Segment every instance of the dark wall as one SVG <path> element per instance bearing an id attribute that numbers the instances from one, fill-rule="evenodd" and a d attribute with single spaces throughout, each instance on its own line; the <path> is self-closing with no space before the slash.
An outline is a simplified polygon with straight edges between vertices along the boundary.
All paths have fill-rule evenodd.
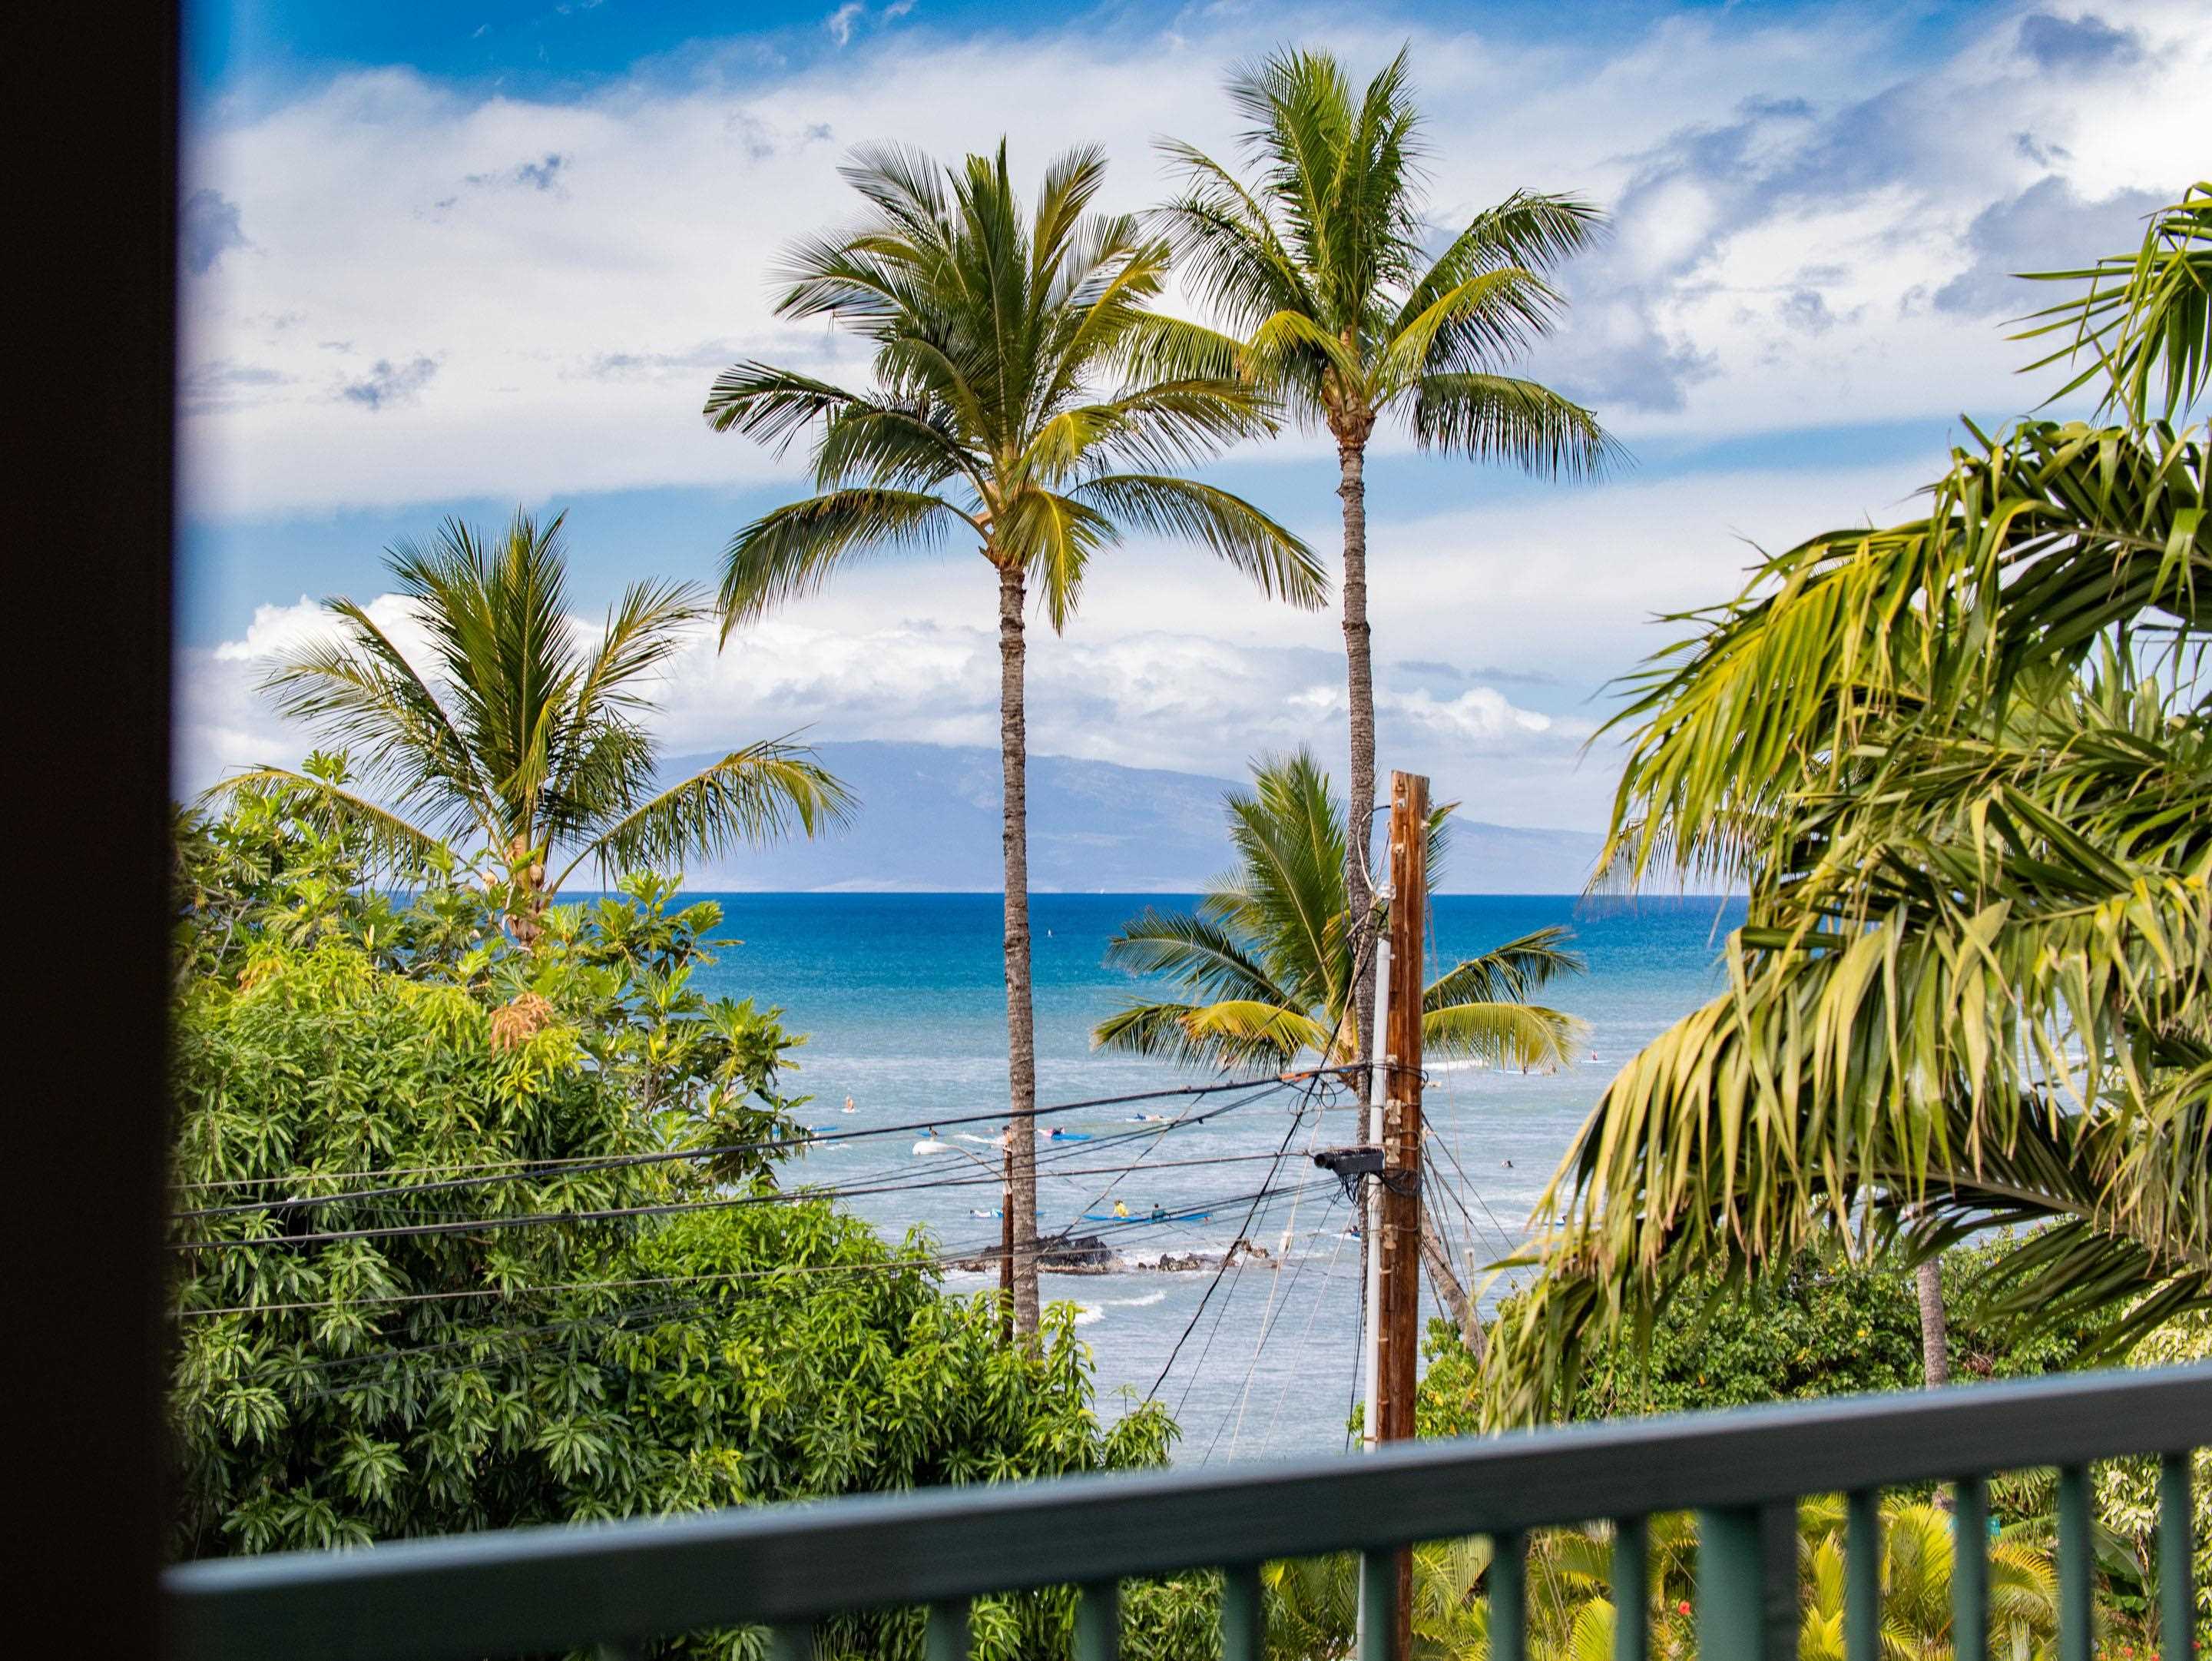
<path id="1" fill-rule="evenodd" d="M 157 3 L 119 8 L 11 6 L 0 29 L 9 90 L 0 104 L 8 301 L 0 309 L 0 488 L 7 496 L 7 642 L 0 654 L 0 751 L 15 881 L 8 917 L 5 1379 L 13 1396 L 7 1480 L 9 1624 L 22 1640 L 70 1654 L 127 1658 L 157 1651 L 155 1576 L 161 1540 L 155 1295 L 162 1152 L 175 223 L 175 7 Z"/>

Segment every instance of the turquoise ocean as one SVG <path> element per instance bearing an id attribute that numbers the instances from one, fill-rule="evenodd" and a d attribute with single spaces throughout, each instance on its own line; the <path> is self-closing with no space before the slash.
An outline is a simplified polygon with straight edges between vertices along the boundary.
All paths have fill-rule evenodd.
<path id="1" fill-rule="evenodd" d="M 1358 1141 L 1354 1113 L 1289 1090 L 1147 1100 L 1052 1115 L 1040 1123 L 1068 1134 L 1039 1144 L 1041 1232 L 1097 1235 L 1132 1262 L 1189 1252 L 1218 1254 L 1241 1234 L 1268 1252 L 1223 1273 L 1138 1269 L 1122 1275 L 1046 1276 L 1046 1299 L 1070 1304 L 1095 1360 L 1101 1416 L 1111 1420 L 1155 1388 L 1180 1423 L 1179 1464 L 1340 1451 L 1356 1377 L 1360 1261 L 1349 1207 L 1309 1151 Z M 812 1095 L 799 1118 L 822 1132 L 919 1123 L 936 1128 L 824 1144 L 787 1168 L 786 1181 L 848 1189 L 845 1202 L 894 1239 L 918 1224 L 947 1251 L 996 1247 L 1000 1120 L 1006 1098 L 1000 902 L 996 894 L 720 894 L 726 944 L 694 980 L 700 990 L 773 1003 L 807 1040 L 786 1087 Z M 1608 1078 L 1630 1053 L 1719 989 L 1719 944 L 1741 907 L 1711 897 L 1586 902 L 1568 897 L 1455 896 L 1434 902 L 1431 972 L 1537 927 L 1567 925 L 1589 972 L 1559 983 L 1550 1000 L 1586 1024 L 1576 1065 L 1547 1075 L 1462 1067 L 1433 1070 L 1425 1096 L 1446 1192 L 1431 1195 L 1460 1258 L 1486 1264 L 1520 1238 L 1540 1191 Z M 1143 983 L 1103 964 L 1108 938 L 1145 907 L 1185 908 L 1188 897 L 1041 893 L 1031 900 L 1039 1105 L 1214 1082 L 1211 1075 L 1091 1049 L 1092 1025 L 1145 992 Z M 996 1277 L 952 1270 L 948 1291 L 983 1290 Z"/>

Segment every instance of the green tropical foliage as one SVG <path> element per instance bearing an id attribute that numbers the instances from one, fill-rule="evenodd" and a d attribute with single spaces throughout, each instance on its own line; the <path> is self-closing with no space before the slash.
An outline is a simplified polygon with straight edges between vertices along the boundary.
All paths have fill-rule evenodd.
<path id="1" fill-rule="evenodd" d="M 1234 336 L 1237 359 L 1302 419 L 1324 428 L 1340 443 L 1364 443 L 1381 419 L 1402 413 L 1419 444 L 1479 459 L 1504 459 L 1544 473 L 1589 472 L 1606 463 L 1612 447 L 1592 414 L 1536 383 L 1503 373 L 1556 319 L 1560 301 L 1546 277 L 1589 243 L 1602 221 L 1596 209 L 1573 197 L 1521 191 L 1468 222 L 1435 252 L 1420 195 L 1421 124 L 1404 51 L 1361 89 L 1328 52 L 1285 50 L 1232 76 L 1226 90 L 1246 127 L 1241 137 L 1249 179 L 1193 146 L 1170 140 L 1161 146 L 1184 187 L 1162 211 L 1189 281 Z"/>
<path id="2" fill-rule="evenodd" d="M 477 843 L 491 851 L 511 891 L 510 927 L 526 945 L 535 940 L 548 898 L 586 862 L 607 873 L 682 861 L 838 823 L 850 806 L 843 788 L 803 750 L 778 741 L 752 744 L 675 784 L 658 780 L 659 746 L 643 720 L 656 677 L 710 610 L 689 586 L 647 581 L 629 587 L 594 637 L 569 615 L 561 515 L 544 524 L 521 513 L 495 538 L 455 520 L 443 523 L 427 545 L 400 544 L 387 557 L 396 591 L 429 638 L 427 661 L 415 662 L 362 604 L 342 598 L 325 603 L 337 633 L 288 651 L 264 683 L 282 714 L 306 722 L 362 768 L 360 786 L 323 768 L 260 767 L 224 783 L 222 791 L 280 782 L 313 794 L 325 817 L 366 830 L 388 861 L 433 859 L 443 845 Z"/>
<path id="3" fill-rule="evenodd" d="M 816 493 L 748 524 L 729 545 L 720 599 L 726 631 L 787 599 L 814 592 L 855 557 L 917 551 L 970 538 L 997 579 L 1000 642 L 1004 882 L 1011 1108 L 1018 1123 L 1036 1107 L 1027 894 L 1025 618 L 1033 598 L 1057 631 L 1071 619 L 1095 560 L 1133 531 L 1196 545 L 1251 578 L 1267 593 L 1311 606 L 1327 592 L 1322 571 L 1298 538 L 1242 498 L 1180 472 L 1192 460 L 1273 425 L 1265 396 L 1224 363 L 1206 364 L 1203 332 L 1156 313 L 1170 250 L 1133 218 L 1094 210 L 1105 167 L 1098 149 L 1074 149 L 1049 165 L 1032 210 L 1024 212 L 1003 144 L 945 170 L 921 155 L 890 147 L 861 150 L 844 173 L 867 204 L 861 222 L 844 233 L 803 242 L 789 254 L 779 314 L 845 324 L 872 344 L 874 387 L 862 392 L 756 362 L 734 365 L 717 380 L 704 408 L 710 424 L 783 447 L 811 430 Z M 1038 1321 L 1034 1148 L 1024 1133 L 1009 1145 L 1009 1210 L 1015 1229 L 1012 1320 L 1026 1334 Z"/>
<path id="4" fill-rule="evenodd" d="M 1196 542 L 1249 575 L 1266 593 L 1312 605 L 1325 593 L 1325 578 L 1297 538 L 1242 499 L 1172 471 L 1229 441 L 1268 429 L 1262 398 L 1232 374 L 1159 375 L 1152 365 L 1188 353 L 1189 328 L 1152 311 L 1168 274 L 1169 248 L 1129 217 L 1092 211 L 1106 163 L 1095 148 L 1069 151 L 1049 166 L 1033 211 L 1023 213 L 1004 147 L 949 169 L 895 147 L 863 149 L 843 173 L 868 205 L 859 225 L 790 251 L 778 314 L 844 323 L 873 347 L 874 389 L 859 392 L 758 362 L 738 363 L 718 378 L 704 408 L 710 425 L 784 447 L 811 429 L 817 495 L 776 509 L 744 527 L 730 544 L 720 599 L 726 630 L 821 586 L 849 558 L 970 538 L 1002 580 L 1036 595 L 1056 630 L 1072 618 L 1093 558 L 1133 529 Z"/>
<path id="5" fill-rule="evenodd" d="M 2212 739 L 2197 672 L 2206 616 L 2195 588 L 2212 560 L 2206 431 L 2131 420 L 2116 426 L 2033 420 L 1956 451 L 1923 517 L 1893 528 L 1830 532 L 1771 560 L 1736 600 L 1680 619 L 1692 631 L 1636 681 L 1620 721 L 1629 745 L 1608 851 L 1619 881 L 1663 869 L 1727 874 L 1749 887 L 1749 918 L 1727 943 L 1728 989 L 1651 1043 L 1613 1080 L 1539 1209 L 1568 1222 L 1529 1254 L 1542 1273 L 1492 1350 L 1499 1422 L 1556 1412 L 1591 1350 L 1648 1323 L 1683 1285 L 1770 1274 L 1832 1229 L 1924 1256 L 1969 1234 L 2025 1223 L 1989 1283 L 1997 1306 L 2051 1323 L 2094 1318 L 2106 1354 L 2212 1296 L 2212 1161 L 2206 1160 L 2212 859 Z M 2128 358 L 2113 319 L 2101 337 L 2108 362 L 2159 365 L 2170 407 L 2190 395 L 2199 357 L 2179 344 L 2207 317 L 2185 284 L 2152 285 L 2124 316 L 2125 338 L 2163 344 Z M 2148 246 L 2182 233 L 2161 220 Z"/>
<path id="6" fill-rule="evenodd" d="M 932 1242 L 918 1233 L 894 1244 L 792 1181 L 793 1038 L 773 1008 L 703 998 L 690 983 L 721 921 L 713 903 L 678 906 L 665 879 L 634 873 L 616 898 L 549 910 L 536 951 L 523 951 L 502 929 L 499 899 L 448 857 L 411 873 L 412 899 L 373 890 L 362 879 L 374 839 L 358 822 L 321 816 L 319 791 L 280 781 L 240 788 L 221 818 L 188 816 L 179 834 L 172 1386 L 176 1550 L 183 1556 L 229 1555 L 872 1490 L 1158 1463 L 1173 1428 L 1157 1407 L 1102 1427 L 1071 1308 L 1054 1306 L 1038 1345 L 1005 1347 L 989 1301 L 943 1296 Z M 975 1622 L 978 1654 L 1010 1658 L 1065 1648 L 1073 1604 L 1064 1595 L 988 1599 Z M 1131 1642 L 1139 1654 L 1185 1654 L 1211 1595 L 1202 1581 L 1133 1588 Z M 920 1625 L 900 1615 L 825 1630 L 830 1652 L 921 1658 Z M 757 1658 L 759 1633 L 702 1634 L 673 1649 Z M 680 1151 L 696 1156 L 610 1167 L 605 1160 Z M 662 1215 L 577 1216 L 672 1205 L 693 1208 Z"/>
<path id="7" fill-rule="evenodd" d="M 2133 256 L 2108 257 L 2090 268 L 2033 274 L 2037 279 L 2075 285 L 2081 292 L 2034 316 L 2022 339 L 2052 335 L 2065 337 L 2054 352 L 2031 367 L 2087 359 L 2059 395 L 2101 384 L 2106 410 L 2118 410 L 2140 426 L 2156 411 L 2168 422 L 2203 392 L 2212 374 L 2212 181 L 2197 181 L 2166 210 L 2149 217 L 2142 242 Z"/>
<path id="8" fill-rule="evenodd" d="M 1094 1045 L 1227 1069 L 1249 1063 L 1280 1067 L 1307 1053 L 1326 1064 L 1347 1062 L 1358 1054 L 1350 1018 L 1355 965 L 1346 897 L 1343 808 L 1312 756 L 1304 751 L 1255 766 L 1254 788 L 1224 797 L 1236 869 L 1210 884 L 1195 913 L 1144 912 L 1109 942 L 1108 963 L 1135 974 L 1164 976 L 1190 995 L 1185 1001 L 1134 1002 L 1095 1028 Z M 1583 970 L 1562 928 L 1551 927 L 1455 964 L 1426 988 L 1423 1020 L 1425 1053 L 1434 1057 L 1473 1057 L 1528 1068 L 1565 1061 L 1580 1029 L 1572 1017 L 1531 1001 L 1551 981 Z M 1431 815 L 1428 871 L 1433 882 L 1446 855 L 1448 806 Z"/>
<path id="9" fill-rule="evenodd" d="M 1529 1538 L 1526 1572 L 1527 1652 L 1534 1661 L 1606 1661 L 1615 1653 L 1611 1528 L 1592 1525 L 1540 1531 Z M 1883 1654 L 1892 1661 L 1951 1661 L 1952 1518 L 1934 1502 L 1899 1498 L 1882 1507 Z M 1492 1542 L 1480 1537 L 1417 1546 L 1413 1559 L 1413 1661 L 1486 1661 L 1490 1654 L 1488 1574 L 1493 1560 Z M 1329 1658 L 1351 1654 L 1358 1581 L 1358 1559 L 1346 1555 L 1270 1567 L 1270 1657 Z M 2035 1524 L 2004 1529 L 1989 1545 L 1990 1631 L 1995 1652 L 2026 1661 L 2048 1661 L 2056 1650 L 2056 1574 L 2049 1546 Z M 1842 1661 L 1844 1509 L 1841 1500 L 1821 1496 L 1800 1506 L 1799 1652 L 1809 1661 Z M 1688 1661 L 1698 1653 L 1695 1628 L 1697 1538 L 1692 1518 L 1670 1513 L 1649 1519 L 1649 1599 L 1640 1615 L 1649 1635 L 1647 1652 L 1661 1661 Z"/>
<path id="10" fill-rule="evenodd" d="M 1838 1242 L 1807 1254 L 1783 1272 L 1742 1287 L 1710 1278 L 1687 1285 L 1658 1313 L 1648 1335 L 1625 1334 L 1583 1368 L 1564 1416 L 1580 1421 L 1711 1409 L 1917 1387 L 1925 1383 L 1915 1278 L 1910 1268 L 1894 1260 L 1853 1261 Z M 1944 1253 L 1941 1270 L 1947 1304 L 1959 1312 L 1947 1332 L 1951 1375 L 1960 1381 L 2031 1376 L 2073 1366 L 2090 1328 L 2032 1325 L 1990 1313 L 1984 1285 L 2012 1243 L 2002 1236 Z M 1446 1323 L 1431 1323 L 1418 1403 L 1419 1435 L 1474 1435 L 1482 1427 L 1483 1366 Z M 1503 1315 L 1509 1323 L 1516 1311 L 1509 1295 Z"/>

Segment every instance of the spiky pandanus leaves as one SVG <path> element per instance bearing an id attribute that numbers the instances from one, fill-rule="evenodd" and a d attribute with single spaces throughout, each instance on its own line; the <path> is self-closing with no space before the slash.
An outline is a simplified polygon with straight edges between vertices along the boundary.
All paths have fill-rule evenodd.
<path id="1" fill-rule="evenodd" d="M 389 555 L 395 590 L 429 641 L 424 661 L 414 661 L 365 606 L 347 599 L 325 603 L 334 633 L 287 652 L 264 683 L 282 714 L 306 722 L 362 769 L 362 789 L 312 770 L 258 768 L 223 782 L 219 792 L 279 783 L 307 794 L 322 814 L 366 834 L 379 855 L 401 867 L 447 842 L 480 841 L 509 872 L 517 891 L 516 928 L 534 940 L 546 897 L 586 861 L 605 873 L 682 861 L 835 825 L 851 808 L 844 788 L 802 748 L 777 741 L 748 745 L 678 784 L 657 785 L 658 745 L 644 721 L 660 673 L 711 610 L 690 586 L 646 581 L 628 588 L 596 631 L 579 626 L 568 610 L 562 516 L 543 524 L 522 513 L 495 538 L 456 520 L 444 523 L 427 545 L 399 544 Z"/>
<path id="2" fill-rule="evenodd" d="M 1284 1066 L 1304 1055 L 1340 1064 L 1356 1055 L 1350 1020 L 1355 968 L 1346 899 L 1342 807 L 1311 755 L 1304 751 L 1255 766 L 1254 788 L 1225 797 L 1237 867 L 1208 885 L 1194 915 L 1145 911 L 1109 943 L 1108 963 L 1135 974 L 1166 976 L 1189 995 L 1183 1001 L 1133 1003 L 1094 1029 L 1094 1045 L 1227 1069 L 1246 1065 Z M 1425 989 L 1423 1038 L 1427 1052 L 1527 1066 L 1553 1065 L 1569 1054 L 1580 1026 L 1571 1017 L 1533 1001 L 1543 987 L 1583 967 L 1560 928 L 1544 928 L 1454 965 Z M 1446 806 L 1431 816 L 1430 870 L 1433 877 L 1444 855 Z"/>
<path id="3" fill-rule="evenodd" d="M 1912 1256 L 1996 1223 L 2046 1223 L 2007 1254 L 1995 1281 L 2006 1305 L 2033 1319 L 2103 1317 L 2108 1349 L 2212 1297 L 2209 1106 L 2212 1104 L 2212 730 L 2197 700 L 2212 539 L 2203 430 L 2031 422 L 1956 453 L 1923 518 L 1898 527 L 1822 536 L 1771 562 L 1735 602 L 1685 618 L 1697 631 L 1642 676 L 1624 714 L 1631 745 L 1607 852 L 1613 878 L 1632 884 L 1660 867 L 1729 876 L 1749 888 L 1748 922 L 1729 943 L 1729 989 L 1649 1045 L 1611 1084 L 1539 1208 L 1567 1220 L 1528 1258 L 1543 1270 L 1491 1349 L 1493 1421 L 1524 1421 L 1553 1409 L 1589 1352 L 1644 1329 L 1674 1288 L 1700 1275 L 1744 1281 L 1823 1237 L 1902 1238 Z"/>

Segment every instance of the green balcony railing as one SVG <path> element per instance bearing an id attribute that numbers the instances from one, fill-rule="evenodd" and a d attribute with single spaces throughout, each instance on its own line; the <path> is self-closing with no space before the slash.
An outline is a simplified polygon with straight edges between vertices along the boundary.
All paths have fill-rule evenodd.
<path id="1" fill-rule="evenodd" d="M 178 1567 L 165 1579 L 173 1654 L 181 1661 L 283 1657 L 339 1661 L 508 1656 L 591 1647 L 620 1657 L 664 1634 L 749 1622 L 769 1626 L 776 1661 L 805 1661 L 816 1621 L 845 1613 L 927 1605 L 928 1661 L 963 1661 L 971 1597 L 1055 1585 L 1078 1585 L 1077 1661 L 1115 1661 L 1121 1580 L 1202 1568 L 1223 1571 L 1222 1661 L 1260 1661 L 1264 1645 L 1261 1564 L 1349 1549 L 1363 1553 L 1364 1661 L 1396 1661 L 1389 1608 L 1398 1550 L 1428 1539 L 1491 1536 L 1492 1655 L 1510 1661 L 1524 1656 L 1522 1564 L 1528 1530 L 1609 1518 L 1614 1524 L 1619 1661 L 1643 1661 L 1645 1518 L 1685 1510 L 1698 1513 L 1697 1633 L 1706 1661 L 1794 1656 L 1798 1636 L 1796 1502 L 1808 1494 L 1848 1495 L 1846 1642 L 1851 1661 L 1876 1661 L 1880 1649 L 1879 1494 L 1886 1488 L 1936 1481 L 1954 1485 L 1955 1654 L 1988 1653 L 1987 1477 L 2000 1471 L 2057 1468 L 2061 1661 L 2089 1661 L 2092 1642 L 2091 1461 L 2139 1454 L 2161 1457 L 2159 1565 L 2163 1655 L 2181 1661 L 2193 1652 L 2190 1451 L 2212 1442 L 2212 1367 L 2099 1374 L 1559 1428 L 1490 1439 L 1401 1444 L 1369 1457 L 1202 1472 L 1145 1473 L 834 1500 L 604 1525 L 538 1529 Z"/>

